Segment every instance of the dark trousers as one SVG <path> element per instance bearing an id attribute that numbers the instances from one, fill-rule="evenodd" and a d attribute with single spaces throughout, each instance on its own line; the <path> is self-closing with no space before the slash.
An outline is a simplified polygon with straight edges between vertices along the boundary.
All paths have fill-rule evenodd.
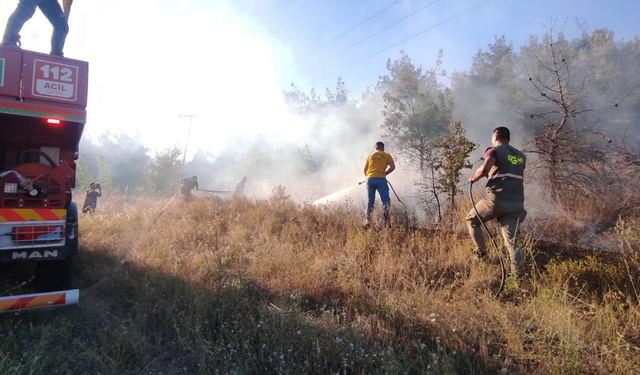
<path id="1" fill-rule="evenodd" d="M 94 213 L 96 209 L 97 205 L 97 201 L 95 202 L 85 202 L 82 209 L 83 214 L 84 213 Z"/>
<path id="2" fill-rule="evenodd" d="M 19 33 L 25 22 L 31 18 L 35 12 L 36 7 L 39 8 L 53 26 L 53 32 L 51 40 L 51 54 L 62 56 L 66 36 L 69 30 L 67 20 L 63 15 L 63 11 L 57 0 L 20 0 L 15 10 L 8 20 L 3 39 L 3 44 L 15 45 L 20 39 Z"/>

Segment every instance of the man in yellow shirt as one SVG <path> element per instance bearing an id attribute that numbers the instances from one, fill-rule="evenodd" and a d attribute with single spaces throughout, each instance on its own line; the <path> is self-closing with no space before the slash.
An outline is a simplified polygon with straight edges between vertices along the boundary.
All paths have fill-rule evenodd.
<path id="1" fill-rule="evenodd" d="M 383 205 L 383 214 L 386 223 L 389 217 L 389 203 L 390 205 L 389 189 L 386 178 L 386 176 L 395 170 L 395 164 L 391 155 L 384 151 L 384 143 L 378 141 L 374 147 L 376 151 L 370 154 L 367 159 L 364 169 L 364 173 L 367 179 L 368 201 L 366 215 L 367 213 L 367 223 L 370 223 L 370 216 L 374 206 L 376 189 L 378 191 Z"/>

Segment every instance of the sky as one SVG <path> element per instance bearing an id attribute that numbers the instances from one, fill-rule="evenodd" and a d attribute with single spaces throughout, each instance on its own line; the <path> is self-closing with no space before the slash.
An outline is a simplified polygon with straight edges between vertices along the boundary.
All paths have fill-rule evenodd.
<path id="1" fill-rule="evenodd" d="M 555 22 L 555 29 L 563 28 L 568 38 L 580 36 L 581 32 L 574 19 L 578 19 L 589 33 L 603 26 L 613 30 L 617 39 L 632 40 L 639 30 L 636 18 L 640 11 L 640 0 L 377 0 L 364 1 L 324 0 L 139 0 L 123 2 L 108 0 L 75 0 L 71 12 L 64 56 L 89 62 L 89 83 L 88 120 L 84 134 L 93 138 L 107 131 L 135 135 L 154 152 L 172 146 L 183 148 L 188 144 L 187 161 L 199 147 L 215 153 L 225 149 L 233 138 L 299 142 L 306 136 L 303 119 L 288 113 L 281 94 L 293 84 L 305 91 L 315 88 L 323 94 L 327 87 L 334 91 L 338 75 L 342 77 L 352 98 L 358 99 L 367 86 L 373 86 L 386 71 L 385 63 L 399 58 L 401 49 L 406 51 L 416 65 L 431 68 L 440 49 L 444 51 L 443 68 L 450 72 L 469 70 L 474 55 L 503 34 L 516 48 L 526 43 L 530 35 L 542 35 Z M 39 10 L 22 30 L 22 48 L 48 53 L 52 27 Z M 0 22 L 9 17 L 17 0 L 0 2 Z"/>

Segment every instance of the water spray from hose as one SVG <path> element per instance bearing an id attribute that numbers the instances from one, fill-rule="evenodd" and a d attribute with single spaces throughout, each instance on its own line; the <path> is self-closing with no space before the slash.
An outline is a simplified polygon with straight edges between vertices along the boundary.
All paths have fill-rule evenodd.
<path id="1" fill-rule="evenodd" d="M 419 220 L 418 216 L 411 211 L 409 209 L 399 197 L 394 188 L 392 184 L 387 180 L 387 182 L 397 199 L 400 203 L 407 211 L 409 213 L 416 219 Z"/>
<path id="2" fill-rule="evenodd" d="M 357 184 L 338 191 L 325 196 L 314 201 L 312 204 L 317 206 L 318 205 L 323 204 L 330 203 L 337 200 L 338 199 L 345 196 L 347 192 L 357 186 L 362 184 L 364 181 Z"/>

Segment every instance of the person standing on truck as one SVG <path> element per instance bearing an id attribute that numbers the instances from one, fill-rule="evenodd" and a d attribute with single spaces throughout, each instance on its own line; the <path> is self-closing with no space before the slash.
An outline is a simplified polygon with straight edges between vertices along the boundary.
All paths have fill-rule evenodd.
<path id="1" fill-rule="evenodd" d="M 242 197 L 243 195 L 243 191 L 245 187 L 246 182 L 248 179 L 246 176 L 244 177 L 238 181 L 234 189 L 234 195 L 237 197 Z"/>
<path id="2" fill-rule="evenodd" d="M 184 178 L 180 180 L 181 187 L 180 190 L 181 194 L 184 196 L 185 200 L 189 200 L 191 197 L 191 190 L 195 188 L 196 192 L 197 191 L 199 190 L 198 181 L 198 177 L 195 175 L 190 178 Z"/>
<path id="3" fill-rule="evenodd" d="M 521 151 L 509 145 L 510 139 L 510 130 L 505 127 L 497 127 L 492 134 L 492 146 L 486 150 L 483 163 L 469 179 L 469 183 L 474 183 L 484 177 L 488 177 L 485 198 L 479 201 L 469 212 L 466 218 L 469 230 L 475 249 L 475 259 L 481 259 L 486 258 L 486 248 L 479 215 L 483 222 L 497 219 L 500 224 L 503 237 L 510 254 L 511 264 L 511 273 L 517 277 L 522 276 L 523 266 L 523 260 L 522 251 L 517 242 L 517 237 L 520 223 L 525 219 L 527 212 L 524 207 L 523 173 L 525 168 L 526 158 Z"/>
<path id="4" fill-rule="evenodd" d="M 392 156 L 384 151 L 384 142 L 377 142 L 374 147 L 375 151 L 368 156 L 364 169 L 368 194 L 368 200 L 366 214 L 367 220 L 367 224 L 370 224 L 371 218 L 371 213 L 373 209 L 375 200 L 375 193 L 377 190 L 383 204 L 383 215 L 386 224 L 389 218 L 389 208 L 390 202 L 389 191 L 389 187 L 387 183 L 386 176 L 395 170 L 395 164 Z"/>
<path id="5" fill-rule="evenodd" d="M 82 210 L 83 213 L 94 213 L 97 207 L 97 198 L 102 196 L 100 184 L 97 184 L 91 181 L 90 185 L 90 189 L 85 191 L 85 199 Z"/>
<path id="6" fill-rule="evenodd" d="M 69 30 L 68 21 L 70 10 L 73 0 L 62 0 L 62 8 L 57 0 L 19 0 L 17 7 L 8 20 L 2 42 L 3 46 L 20 47 L 20 31 L 27 20 L 31 18 L 35 12 L 36 8 L 39 8 L 49 21 L 53 27 L 53 32 L 51 40 L 51 50 L 50 54 L 54 55 L 63 56 L 63 49 L 65 42 L 66 36 Z"/>

